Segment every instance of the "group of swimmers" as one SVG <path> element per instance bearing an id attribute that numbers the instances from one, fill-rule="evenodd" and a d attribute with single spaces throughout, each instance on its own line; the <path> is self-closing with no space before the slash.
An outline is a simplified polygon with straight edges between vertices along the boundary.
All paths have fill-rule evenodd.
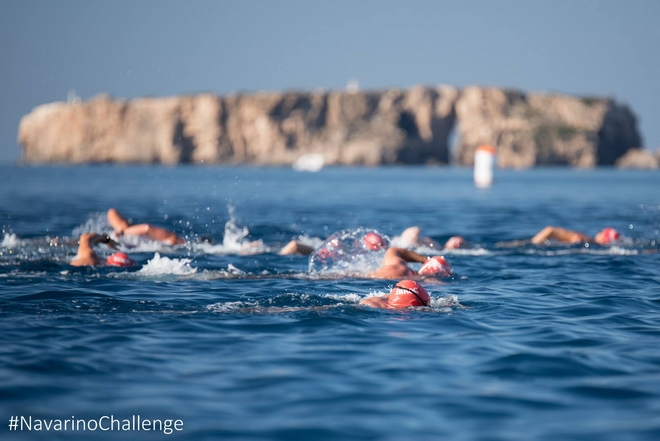
<path id="1" fill-rule="evenodd" d="M 397 282 L 388 295 L 363 299 L 359 304 L 371 307 L 392 309 L 429 306 L 431 297 L 424 287 L 415 280 L 448 277 L 453 275 L 452 265 L 441 255 L 423 255 L 409 249 L 410 247 L 419 246 L 440 250 L 449 250 L 467 247 L 465 239 L 459 236 L 453 236 L 443 246 L 430 238 L 421 236 L 419 227 L 410 227 L 404 231 L 398 239 L 397 247 L 391 246 L 385 238 L 373 230 L 365 233 L 361 239 L 361 246 L 368 251 L 385 251 L 381 266 L 365 277 L 377 279 L 405 279 Z M 108 222 L 113 229 L 112 237 L 104 234 L 88 233 L 81 235 L 77 254 L 70 264 L 74 266 L 95 266 L 104 264 L 120 267 L 128 267 L 137 265 L 127 254 L 119 251 L 109 256 L 104 263 L 94 251 L 94 246 L 103 244 L 118 251 L 118 239 L 129 236 L 143 238 L 172 246 L 184 244 L 184 240 L 174 232 L 146 223 L 133 225 L 115 209 L 111 208 L 107 213 Z M 582 233 L 553 226 L 547 226 L 526 242 L 538 245 L 553 241 L 571 244 L 594 242 L 599 245 L 607 245 L 620 240 L 620 235 L 614 228 L 604 228 L 592 238 Z M 280 250 L 280 254 L 285 255 L 293 254 L 329 256 L 333 253 L 331 240 L 324 248 L 316 250 L 293 239 Z M 416 272 L 407 265 L 411 263 L 422 263 L 421 268 Z"/>
<path id="2" fill-rule="evenodd" d="M 70 264 L 74 266 L 97 266 L 103 263 L 94 250 L 94 246 L 100 244 L 104 244 L 113 249 L 117 250 L 120 247 L 116 240 L 123 236 L 139 237 L 158 242 L 171 246 L 184 244 L 186 242 L 175 233 L 165 229 L 147 223 L 133 225 L 115 209 L 112 208 L 107 211 L 107 218 L 108 222 L 114 231 L 113 233 L 114 239 L 105 234 L 91 233 L 86 233 L 80 236 L 78 251 L 76 256 Z M 126 253 L 120 252 L 116 252 L 107 258 L 105 263 L 111 266 L 124 267 L 134 266 L 136 264 Z"/>

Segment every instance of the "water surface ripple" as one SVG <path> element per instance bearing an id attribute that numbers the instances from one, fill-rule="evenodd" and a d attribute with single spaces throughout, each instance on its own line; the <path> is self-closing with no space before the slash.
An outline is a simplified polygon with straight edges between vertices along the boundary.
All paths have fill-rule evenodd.
<path id="1" fill-rule="evenodd" d="M 610 170 L 581 171 L 558 169 L 500 172 L 492 189 L 475 189 L 469 170 L 440 168 L 325 169 L 312 174 L 277 168 L 99 167 L 3 167 L 0 201 L 0 415 L 40 418 L 96 418 L 103 416 L 183 419 L 184 431 L 170 435 L 174 439 L 291 439 L 618 440 L 660 440 L 660 173 Z M 316 245 L 338 229 L 375 228 L 393 238 L 413 224 L 440 243 L 453 235 L 465 236 L 472 248 L 445 253 L 456 273 L 454 277 L 427 286 L 433 298 L 431 308 L 399 311 L 375 310 L 357 305 L 362 298 L 388 292 L 393 283 L 354 276 L 330 277 L 309 273 L 306 256 L 278 256 L 277 251 L 293 237 Z M 89 231 L 111 232 L 103 216 L 113 206 L 135 220 L 168 227 L 185 237 L 188 245 L 173 248 L 151 243 L 126 244 L 126 251 L 140 264 L 134 269 L 70 267 L 79 234 Z M 528 238 L 549 223 L 593 234 L 607 225 L 619 229 L 625 240 L 614 246 L 502 246 L 502 242 Z M 1 439 L 78 439 L 99 437 L 99 432 L 11 432 L 4 426 Z M 164 434 L 107 432 L 106 439 L 163 438 Z M 245 253 L 242 245 L 257 240 L 255 252 Z"/>

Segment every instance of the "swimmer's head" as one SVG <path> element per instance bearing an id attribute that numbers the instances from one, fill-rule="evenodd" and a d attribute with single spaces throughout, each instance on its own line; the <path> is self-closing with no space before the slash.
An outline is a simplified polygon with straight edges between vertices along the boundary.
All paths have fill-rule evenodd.
<path id="1" fill-rule="evenodd" d="M 595 235 L 594 240 L 595 242 L 601 245 L 606 245 L 619 240 L 620 236 L 619 232 L 613 228 L 607 227 L 609 228 L 605 228 Z"/>
<path id="2" fill-rule="evenodd" d="M 364 243 L 367 248 L 374 251 L 377 251 L 387 247 L 388 243 L 382 236 L 375 232 L 367 232 L 364 237 Z"/>
<path id="3" fill-rule="evenodd" d="M 449 238 L 445 244 L 444 247 L 446 249 L 456 249 L 463 248 L 467 245 L 465 239 L 460 236 L 454 236 L 450 238 Z"/>
<path id="4" fill-rule="evenodd" d="M 128 267 L 136 265 L 136 262 L 131 259 L 126 253 L 118 252 L 111 255 L 107 258 L 107 264 L 111 266 L 120 267 Z"/>
<path id="5" fill-rule="evenodd" d="M 404 280 L 399 282 L 392 288 L 387 301 L 387 307 L 392 309 L 412 307 L 427 306 L 430 304 L 430 294 L 418 283 L 411 280 Z"/>
<path id="6" fill-rule="evenodd" d="M 453 271 L 452 267 L 446 259 L 442 256 L 429 257 L 429 258 L 424 264 L 418 272 L 418 274 L 423 275 L 432 275 L 440 277 L 447 277 L 452 275 Z"/>
<path id="7" fill-rule="evenodd" d="M 205 236 L 200 236 L 196 238 L 196 243 L 201 244 L 206 244 L 213 245 L 214 243 L 213 239 L 209 237 Z"/>
<path id="8" fill-rule="evenodd" d="M 336 251 L 332 251 L 327 248 L 322 248 L 317 251 L 316 252 L 316 259 L 320 262 L 324 264 L 326 264 L 336 258 L 338 253 Z"/>

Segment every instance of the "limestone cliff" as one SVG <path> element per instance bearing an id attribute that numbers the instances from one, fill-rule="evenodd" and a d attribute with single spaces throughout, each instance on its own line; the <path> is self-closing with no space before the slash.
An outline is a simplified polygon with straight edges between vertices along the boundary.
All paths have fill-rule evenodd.
<path id="1" fill-rule="evenodd" d="M 355 165 L 450 163 L 449 138 L 456 124 L 459 142 L 454 155 L 458 163 L 470 166 L 476 145 L 486 143 L 498 146 L 500 166 L 528 167 L 540 164 L 565 164 L 585 167 L 600 164 L 611 164 L 630 148 L 640 146 L 635 119 L 628 109 L 608 99 L 590 99 L 472 87 L 460 90 L 447 86 L 428 87 L 418 86 L 405 90 L 397 89 L 367 92 L 306 92 L 262 93 L 220 96 L 208 94 L 162 98 L 141 98 L 129 100 L 113 100 L 104 94 L 85 102 L 48 104 L 37 107 L 21 121 L 18 138 L 24 150 L 23 161 L 27 163 L 63 162 L 68 163 L 112 162 L 117 163 L 178 163 L 290 165 L 305 153 L 321 153 L 327 164 Z"/>
<path id="2" fill-rule="evenodd" d="M 615 164 L 617 167 L 622 168 L 645 169 L 656 170 L 660 168 L 660 150 L 657 151 L 655 155 L 650 151 L 642 149 L 630 149 L 627 153 L 618 159 Z"/>
<path id="3" fill-rule="evenodd" d="M 582 98 L 563 95 L 524 92 L 489 88 L 468 87 L 461 93 L 456 105 L 460 142 L 457 159 L 460 164 L 472 164 L 475 148 L 482 143 L 497 146 L 498 164 L 502 167 L 524 168 L 538 165 L 568 165 L 580 167 L 592 167 L 596 165 L 611 165 L 629 149 L 641 146 L 641 141 L 636 125 L 636 119 L 630 110 L 610 99 Z"/>

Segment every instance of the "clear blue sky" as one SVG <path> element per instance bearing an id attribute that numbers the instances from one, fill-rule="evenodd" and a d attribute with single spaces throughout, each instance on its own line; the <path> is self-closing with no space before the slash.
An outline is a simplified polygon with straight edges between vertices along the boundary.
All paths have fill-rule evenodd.
<path id="1" fill-rule="evenodd" d="M 4 0 L 0 14 L 0 163 L 16 163 L 22 154 L 15 138 L 20 118 L 42 103 L 65 100 L 71 88 L 85 100 L 103 91 L 117 97 L 163 96 L 208 91 L 223 94 L 234 91 L 344 88 L 349 79 L 357 79 L 362 89 L 411 86 L 416 84 L 487 85 L 585 95 L 610 96 L 629 105 L 637 115 L 645 148 L 660 148 L 660 42 L 660 1 L 651 0 L 453 1 L 315 1 L 311 0 L 271 1 L 60 1 Z"/>

